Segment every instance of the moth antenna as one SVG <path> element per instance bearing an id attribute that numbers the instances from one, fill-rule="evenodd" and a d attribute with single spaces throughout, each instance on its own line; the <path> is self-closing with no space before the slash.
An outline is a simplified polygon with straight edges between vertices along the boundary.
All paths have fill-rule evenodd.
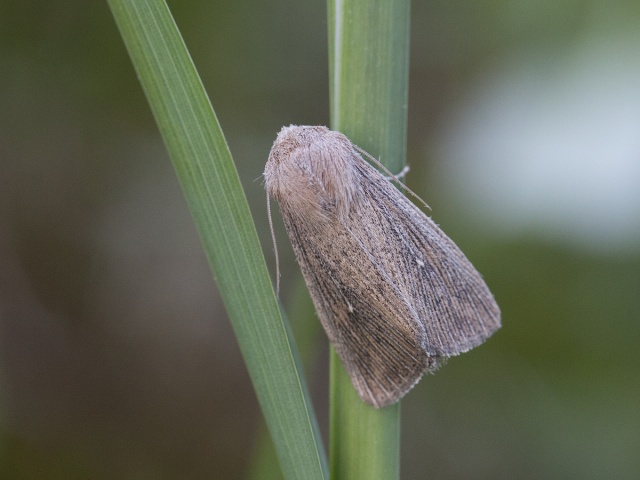
<path id="1" fill-rule="evenodd" d="M 355 145 L 354 144 L 355 149 L 362 154 L 377 166 L 393 180 L 398 185 L 404 190 L 410 194 L 415 198 L 427 208 L 431 211 L 431 207 L 419 196 L 403 183 L 399 178 L 405 176 L 409 170 L 408 166 L 403 167 L 403 169 L 396 176 L 377 159 L 361 148 Z"/>
<path id="2" fill-rule="evenodd" d="M 279 259 L 276 239 L 273 225 L 270 204 L 270 197 L 268 193 L 267 194 L 268 219 L 271 235 L 272 241 L 274 249 L 276 268 L 276 294 L 278 298 L 279 296 L 280 278 Z"/>

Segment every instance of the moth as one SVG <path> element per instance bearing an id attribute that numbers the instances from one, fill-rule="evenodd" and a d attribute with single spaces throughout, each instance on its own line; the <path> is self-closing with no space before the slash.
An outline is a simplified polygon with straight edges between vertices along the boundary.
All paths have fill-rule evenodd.
<path id="1" fill-rule="evenodd" d="M 341 359 L 362 401 L 379 408 L 395 403 L 417 383 L 425 372 L 433 373 L 450 357 L 465 352 L 482 343 L 500 327 L 500 310 L 481 276 L 460 250 L 431 219 L 405 197 L 391 182 L 362 158 L 375 159 L 356 146 L 344 135 L 321 126 L 292 126 L 280 130 L 268 158 L 264 173 L 264 181 L 268 196 L 278 202 L 285 227 L 320 320 L 331 343 Z"/>

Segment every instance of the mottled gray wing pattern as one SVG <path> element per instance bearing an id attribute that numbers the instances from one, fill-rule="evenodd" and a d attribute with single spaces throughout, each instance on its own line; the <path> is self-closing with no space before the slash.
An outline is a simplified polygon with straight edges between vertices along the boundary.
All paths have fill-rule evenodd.
<path id="1" fill-rule="evenodd" d="M 480 344 L 500 327 L 500 311 L 491 293 L 480 275 L 460 250 L 442 231 L 439 227 L 378 172 L 362 160 L 358 160 L 357 165 L 362 175 L 363 187 L 367 193 L 363 196 L 369 204 L 359 207 L 360 220 L 371 227 L 358 234 L 367 236 L 362 240 L 372 257 L 378 259 L 377 268 L 383 271 L 411 305 L 426 331 L 425 350 L 431 356 L 450 356 L 465 352 Z"/>
<path id="2" fill-rule="evenodd" d="M 319 234 L 311 235 L 300 226 L 306 224 L 296 219 L 294 212 L 283 212 L 283 218 L 299 263 L 314 302 L 317 312 L 330 340 L 340 357 L 357 391 L 365 401 L 377 407 L 385 406 L 395 402 L 416 383 L 433 360 L 429 359 L 425 351 L 425 330 L 423 325 L 416 320 L 416 314 L 408 303 L 397 299 L 402 296 L 394 284 L 389 282 L 388 276 L 371 261 L 353 261 L 363 257 L 361 243 L 342 225 L 336 223 Z"/>
<path id="3" fill-rule="evenodd" d="M 480 275 L 453 242 L 423 213 L 377 171 L 357 156 L 356 165 L 364 194 L 354 204 L 347 221 L 335 219 L 322 227 L 320 232 L 310 232 L 311 226 L 294 211 L 282 212 L 286 227 L 321 321 L 361 397 L 377 407 L 388 405 L 398 400 L 420 379 L 425 370 L 433 371 L 450 356 L 464 352 L 480 344 L 499 327 L 499 309 Z"/>

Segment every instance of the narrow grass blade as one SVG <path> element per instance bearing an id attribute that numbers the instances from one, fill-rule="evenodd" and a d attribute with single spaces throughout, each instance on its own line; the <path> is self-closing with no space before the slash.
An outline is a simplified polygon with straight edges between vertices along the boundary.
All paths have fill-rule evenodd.
<path id="1" fill-rule="evenodd" d="M 329 0 L 329 16 L 331 119 L 331 127 L 344 133 L 356 144 L 378 158 L 393 172 L 399 172 L 405 161 L 408 81 L 409 24 L 410 0 Z M 361 478 L 369 480 L 393 480 L 399 478 L 400 404 L 377 410 L 360 401 L 336 353 L 332 352 L 331 360 L 330 433 L 330 467 L 332 480 L 343 480 Z"/>
<path id="2" fill-rule="evenodd" d="M 181 37 L 164 0 L 108 0 L 110 6 L 141 82 L 171 157 L 231 321 L 274 443 L 285 478 L 293 480 L 327 478 L 325 460 L 300 367 L 296 363 L 288 333 L 280 315 L 250 212 L 231 157 L 220 127 Z"/>

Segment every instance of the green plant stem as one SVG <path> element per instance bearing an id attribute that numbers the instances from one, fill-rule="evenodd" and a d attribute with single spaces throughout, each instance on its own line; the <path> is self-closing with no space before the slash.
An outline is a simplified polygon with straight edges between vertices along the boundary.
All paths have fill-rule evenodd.
<path id="1" fill-rule="evenodd" d="M 224 137 L 194 66 L 166 4 L 163 0 L 109 0 L 109 4 L 169 152 L 229 316 L 272 438 L 284 476 L 289 480 L 310 479 L 319 480 L 327 477 L 326 463 L 314 416 L 311 410 L 306 385 L 288 331 L 281 317 L 246 199 Z"/>
<path id="2" fill-rule="evenodd" d="M 410 0 L 330 0 L 328 10 L 329 16 L 331 119 L 331 128 L 343 132 L 356 144 L 378 158 L 391 172 L 399 172 L 405 163 L 407 110 Z M 395 480 L 399 478 L 400 404 L 377 410 L 363 403 L 357 395 L 338 357 L 332 349 L 330 373 L 330 468 L 332 480 Z"/>

